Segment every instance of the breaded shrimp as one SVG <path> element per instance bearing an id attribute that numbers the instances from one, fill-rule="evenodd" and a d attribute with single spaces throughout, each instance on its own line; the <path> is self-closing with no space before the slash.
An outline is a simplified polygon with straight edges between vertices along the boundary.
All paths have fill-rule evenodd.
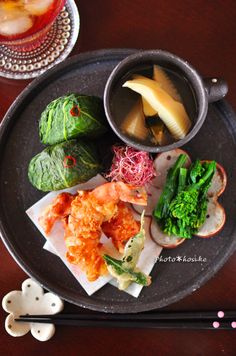
<path id="1" fill-rule="evenodd" d="M 74 264 L 78 264 L 86 272 L 88 280 L 93 281 L 107 272 L 105 263 L 101 254 L 101 246 L 100 239 L 103 228 L 108 237 L 111 237 L 115 246 L 118 250 L 122 251 L 126 241 L 137 233 L 139 229 L 138 223 L 134 220 L 131 210 L 121 201 L 143 205 L 147 205 L 147 195 L 144 187 L 138 187 L 126 184 L 122 182 L 110 182 L 100 186 L 91 191 L 78 191 L 77 196 L 62 196 L 63 193 L 58 196 L 52 205 L 48 207 L 43 215 L 40 219 L 40 222 L 46 232 L 49 233 L 56 219 L 63 220 L 65 232 L 65 242 L 67 249 L 67 257 L 68 261 Z M 60 204 L 64 199 L 66 203 L 64 210 Z M 69 200 L 71 204 L 67 204 Z"/>

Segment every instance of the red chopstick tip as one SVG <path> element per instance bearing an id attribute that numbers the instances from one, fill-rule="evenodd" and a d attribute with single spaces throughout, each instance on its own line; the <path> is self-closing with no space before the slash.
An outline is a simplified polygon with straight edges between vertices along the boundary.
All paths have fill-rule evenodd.
<path id="1" fill-rule="evenodd" d="M 223 311 L 219 311 L 218 314 L 217 314 L 219 318 L 223 318 L 224 316 L 224 312 Z"/>
<path id="2" fill-rule="evenodd" d="M 219 322 L 215 321 L 214 320 L 213 324 L 212 324 L 214 328 L 219 328 L 220 324 Z"/>
<path id="3" fill-rule="evenodd" d="M 233 321 L 231 324 L 232 328 L 236 328 L 236 321 Z"/>

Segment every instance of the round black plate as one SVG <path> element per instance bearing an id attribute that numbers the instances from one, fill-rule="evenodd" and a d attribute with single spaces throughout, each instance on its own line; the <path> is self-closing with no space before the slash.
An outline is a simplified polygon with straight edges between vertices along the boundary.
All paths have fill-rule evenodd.
<path id="1" fill-rule="evenodd" d="M 150 287 L 144 288 L 138 300 L 108 285 L 89 297 L 59 259 L 43 249 L 44 239 L 26 215 L 24 211 L 44 195 L 32 187 L 27 178 L 27 168 L 29 160 L 43 148 L 39 141 L 38 132 L 38 122 L 41 112 L 50 101 L 57 97 L 70 92 L 76 92 L 102 96 L 106 81 L 111 71 L 119 61 L 135 50 L 104 50 L 81 54 L 66 60 L 31 83 L 16 100 L 7 113 L 1 126 L 0 135 L 0 201 L 1 231 L 3 240 L 12 255 L 24 270 L 47 289 L 52 291 L 69 302 L 98 311 L 123 313 L 128 312 L 138 312 L 163 307 L 180 299 L 194 291 L 216 273 L 235 249 L 236 207 L 235 185 L 236 175 L 234 162 L 236 155 L 236 127 L 235 114 L 229 105 L 224 101 L 210 106 L 208 116 L 205 123 L 198 134 L 185 148 L 192 158 L 215 159 L 225 167 L 228 177 L 228 182 L 226 190 L 220 200 L 226 210 L 227 220 L 224 229 L 216 237 L 208 239 L 194 238 L 186 242 L 174 250 L 165 250 L 162 254 L 162 258 L 181 256 L 206 259 L 206 262 L 158 262 L 152 272 L 152 283 Z"/>

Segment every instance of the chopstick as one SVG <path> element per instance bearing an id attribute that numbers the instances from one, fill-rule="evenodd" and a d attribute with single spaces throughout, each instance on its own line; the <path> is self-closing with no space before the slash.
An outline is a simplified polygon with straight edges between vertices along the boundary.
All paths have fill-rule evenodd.
<path id="1" fill-rule="evenodd" d="M 102 328 L 107 327 L 112 328 L 110 327 L 119 328 L 149 328 L 156 329 L 154 328 L 161 329 L 214 329 L 212 322 L 208 321 L 197 321 L 199 322 L 191 321 L 167 321 L 169 322 L 163 321 L 121 321 L 123 320 L 118 321 L 104 320 L 105 321 L 99 320 L 68 320 L 64 319 L 60 320 L 39 320 L 35 320 L 30 322 L 51 324 L 52 323 L 55 325 L 64 325 L 84 327 L 98 327 Z M 222 322 L 218 328 L 219 329 L 230 330 L 234 330 L 229 322 Z M 26 320 L 19 319 L 15 319 L 16 321 L 25 322 Z"/>
<path id="2" fill-rule="evenodd" d="M 25 320 L 40 319 L 50 318 L 51 320 L 64 319 L 69 319 L 92 320 L 158 320 L 156 319 L 163 320 L 176 320 L 182 319 L 180 320 L 193 319 L 219 319 L 218 314 L 220 312 L 214 311 L 182 311 L 180 312 L 161 312 L 130 314 L 113 314 L 109 313 L 93 314 L 72 314 L 36 315 L 21 315 L 20 318 L 24 318 Z M 224 318 L 232 318 L 236 319 L 236 311 L 224 311 Z"/>
<path id="3" fill-rule="evenodd" d="M 131 314 L 66 314 L 44 315 L 26 315 L 18 316 L 20 317 L 14 320 L 20 322 L 43 323 L 52 323 L 56 325 L 71 325 L 83 327 L 105 327 L 128 328 L 152 328 L 175 329 L 219 329 L 234 330 L 236 322 L 236 311 L 224 311 L 224 318 L 219 318 L 217 311 L 204 311 L 202 312 L 165 312 L 153 313 Z"/>

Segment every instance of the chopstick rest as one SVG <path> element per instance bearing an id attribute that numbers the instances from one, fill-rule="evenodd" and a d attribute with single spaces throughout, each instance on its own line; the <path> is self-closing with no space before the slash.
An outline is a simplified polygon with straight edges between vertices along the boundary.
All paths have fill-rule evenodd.
<path id="1" fill-rule="evenodd" d="M 18 315 L 44 314 L 48 314 L 53 315 L 63 310 L 63 301 L 57 296 L 50 292 L 44 293 L 43 289 L 40 285 L 30 278 L 22 282 L 22 290 L 20 291 L 15 290 L 8 293 L 2 300 L 2 307 L 9 314 L 5 320 L 5 329 L 10 335 L 16 337 L 23 336 L 29 332 L 39 341 L 47 341 L 55 334 L 55 326 L 52 324 L 26 323 L 18 323 L 14 320 L 20 316 Z"/>

